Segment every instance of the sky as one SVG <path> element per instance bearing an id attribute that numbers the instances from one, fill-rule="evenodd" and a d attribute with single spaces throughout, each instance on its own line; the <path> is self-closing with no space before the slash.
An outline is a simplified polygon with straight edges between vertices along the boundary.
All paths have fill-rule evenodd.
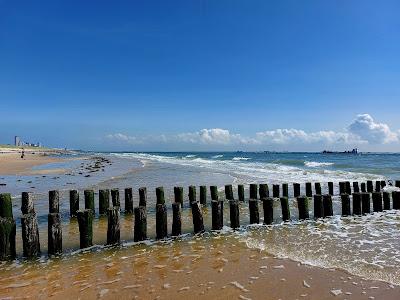
<path id="1" fill-rule="evenodd" d="M 264 1 L 211 0 L 207 1 L 17 1 L 0 0 L 0 144 L 13 143 L 15 134 L 30 142 L 40 141 L 47 146 L 87 150 L 118 151 L 220 151 L 250 150 L 302 151 L 347 150 L 357 147 L 362 151 L 381 151 L 400 152 L 400 32 L 400 1 L 300 1 L 296 0 Z"/>

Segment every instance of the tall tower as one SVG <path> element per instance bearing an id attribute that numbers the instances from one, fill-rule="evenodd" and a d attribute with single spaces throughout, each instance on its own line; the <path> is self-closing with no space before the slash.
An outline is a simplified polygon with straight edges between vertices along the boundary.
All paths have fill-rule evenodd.
<path id="1" fill-rule="evenodd" d="M 21 142 L 21 140 L 19 136 L 15 136 L 15 146 L 20 146 Z"/>

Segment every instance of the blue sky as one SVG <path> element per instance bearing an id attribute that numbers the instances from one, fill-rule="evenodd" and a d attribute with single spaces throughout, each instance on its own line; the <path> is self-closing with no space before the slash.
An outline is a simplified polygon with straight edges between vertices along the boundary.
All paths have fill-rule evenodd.
<path id="1" fill-rule="evenodd" d="M 113 1 L 0 1 L 0 143 L 11 143 L 14 135 L 21 135 L 25 140 L 42 141 L 45 145 L 96 150 L 297 150 L 347 149 L 356 146 L 367 151 L 399 151 L 400 47 L 400 2 L 396 1 Z"/>

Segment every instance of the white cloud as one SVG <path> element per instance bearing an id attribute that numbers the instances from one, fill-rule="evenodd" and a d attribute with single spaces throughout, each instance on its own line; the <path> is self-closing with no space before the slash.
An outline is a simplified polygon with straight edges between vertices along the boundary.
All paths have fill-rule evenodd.
<path id="1" fill-rule="evenodd" d="M 137 138 L 138 137 L 126 135 L 121 133 L 116 133 L 114 134 L 110 134 L 106 135 L 106 139 L 116 141 L 125 143 L 130 144 L 138 144 L 143 142 Z"/>
<path id="2" fill-rule="evenodd" d="M 197 132 L 187 133 L 178 134 L 175 138 L 179 141 L 191 143 L 210 144 L 224 145 L 235 144 L 246 144 L 251 142 L 251 140 L 243 137 L 239 134 L 232 134 L 229 130 L 217 128 L 211 129 L 203 129 Z"/>

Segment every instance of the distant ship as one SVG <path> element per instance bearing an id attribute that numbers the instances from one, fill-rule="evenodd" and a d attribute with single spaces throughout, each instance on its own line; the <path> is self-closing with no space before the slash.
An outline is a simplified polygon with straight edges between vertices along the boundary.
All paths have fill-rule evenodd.
<path id="1" fill-rule="evenodd" d="M 341 152 L 337 151 L 331 151 L 325 150 L 321 153 L 328 154 L 358 154 L 358 150 L 359 149 L 355 148 L 350 151 L 345 151 Z"/>

